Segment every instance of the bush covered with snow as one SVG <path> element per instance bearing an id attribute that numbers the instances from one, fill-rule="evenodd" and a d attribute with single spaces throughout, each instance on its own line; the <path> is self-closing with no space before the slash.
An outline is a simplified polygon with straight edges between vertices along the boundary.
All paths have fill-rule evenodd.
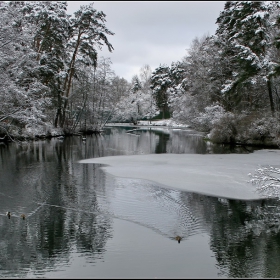
<path id="1" fill-rule="evenodd" d="M 237 130 L 236 125 L 237 121 L 235 116 L 234 115 L 234 114 L 227 112 L 229 113 L 225 113 L 218 119 L 217 119 L 213 125 L 213 127 L 208 136 L 210 140 L 216 143 L 235 143 L 236 141 Z"/>
<path id="2" fill-rule="evenodd" d="M 250 181 L 251 183 L 256 185 L 257 186 L 257 190 L 262 193 L 265 197 L 275 197 L 279 199 L 280 199 L 280 167 L 269 166 L 267 167 L 261 167 L 256 170 L 254 174 L 249 173 Z"/>
<path id="3" fill-rule="evenodd" d="M 212 141 L 216 143 L 240 143 L 244 144 L 255 145 L 280 146 L 280 120 L 274 117 L 274 118 L 265 116 L 259 119 L 259 114 L 256 115 L 252 113 L 250 114 L 245 112 L 237 114 L 235 114 L 228 112 L 224 112 L 221 110 L 218 115 L 217 111 L 212 117 L 212 121 L 210 118 L 211 114 L 207 117 L 205 113 L 205 117 L 201 119 L 208 128 L 210 128 L 210 132 L 207 137 Z"/>
<path id="4" fill-rule="evenodd" d="M 219 123 L 220 119 L 225 115 L 225 111 L 223 107 L 217 104 L 211 106 L 209 106 L 205 108 L 203 113 L 201 113 L 191 121 L 195 128 L 200 130 L 208 132 L 212 129 L 213 129 L 216 124 Z"/>
<path id="5" fill-rule="evenodd" d="M 252 122 L 247 131 L 247 137 L 255 141 L 266 143 L 268 144 L 269 142 L 273 141 L 274 144 L 278 144 L 280 148 L 280 121 L 279 119 L 270 117 L 271 118 L 265 117 L 256 120 Z"/>
<path id="6" fill-rule="evenodd" d="M 64 135 L 64 132 L 62 128 L 54 128 L 52 124 L 48 123 L 36 122 L 38 123 L 33 122 L 35 123 L 30 123 L 25 126 L 14 125 L 10 125 L 8 130 L 7 130 L 9 135 L 16 140 L 32 140 L 39 137 L 39 138 L 46 137 L 53 137 L 61 135 Z"/>

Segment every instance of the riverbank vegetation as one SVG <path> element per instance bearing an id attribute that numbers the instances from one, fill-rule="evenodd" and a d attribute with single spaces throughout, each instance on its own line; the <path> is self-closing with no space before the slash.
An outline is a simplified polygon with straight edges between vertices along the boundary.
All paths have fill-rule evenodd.
<path id="1" fill-rule="evenodd" d="M 0 139 L 21 139 L 83 133 L 99 133 L 107 122 L 130 122 L 136 124 L 140 120 L 164 119 L 169 118 L 179 123 L 187 124 L 196 129 L 205 132 L 209 141 L 221 143 L 261 145 L 279 147 L 280 143 L 280 78 L 280 9 L 278 1 L 240 2 L 226 2 L 224 8 L 217 19 L 217 29 L 214 35 L 206 35 L 200 38 L 194 38 L 186 56 L 170 65 L 160 65 L 153 71 L 146 63 L 130 82 L 118 76 L 112 71 L 110 58 L 99 57 L 98 52 L 103 46 L 113 52 L 113 47 L 107 38 L 115 34 L 106 27 L 106 15 L 101 11 L 96 11 L 93 4 L 83 6 L 71 16 L 67 14 L 67 2 L 54 1 L 14 2 L 1 2 L 0 13 L 0 81 Z"/>
<path id="2" fill-rule="evenodd" d="M 209 139 L 217 143 L 227 143 L 258 144 L 280 146 L 280 129 L 279 114 L 280 106 L 279 83 L 279 54 L 280 15 L 279 3 L 267 1 L 261 2 L 234 2 L 228 1 L 217 20 L 217 29 L 215 35 L 194 39 L 188 53 L 182 60 L 169 66 L 160 66 L 152 74 L 151 79 L 153 92 L 161 106 L 162 111 L 171 111 L 174 119 L 183 122 L 187 122 L 197 129 L 207 132 Z"/>

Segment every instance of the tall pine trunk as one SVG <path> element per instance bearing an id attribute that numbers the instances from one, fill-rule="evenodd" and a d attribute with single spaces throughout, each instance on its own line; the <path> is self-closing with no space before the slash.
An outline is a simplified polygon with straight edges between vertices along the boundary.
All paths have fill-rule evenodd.
<path id="1" fill-rule="evenodd" d="M 275 112 L 273 97 L 272 92 L 271 78 L 269 77 L 267 81 L 268 92 L 269 96 L 270 104 L 272 115 L 273 117 Z"/>
<path id="2" fill-rule="evenodd" d="M 70 91 L 72 80 L 74 74 L 74 70 L 76 57 L 78 50 L 80 44 L 81 32 L 79 32 L 75 49 L 71 60 L 69 69 L 67 77 L 64 84 L 64 90 L 63 88 L 65 98 L 63 107 L 62 111 L 62 115 L 61 119 L 60 126 L 63 127 L 65 123 L 65 119 L 66 111 L 68 104 L 69 93 Z"/>

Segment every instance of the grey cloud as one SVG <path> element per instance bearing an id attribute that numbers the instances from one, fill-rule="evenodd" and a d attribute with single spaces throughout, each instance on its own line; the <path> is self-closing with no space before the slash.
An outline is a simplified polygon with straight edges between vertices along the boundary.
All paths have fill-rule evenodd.
<path id="1" fill-rule="evenodd" d="M 95 1 L 93 6 L 96 10 L 105 12 L 107 21 L 106 25 L 108 29 L 116 34 L 113 36 L 108 36 L 109 42 L 113 45 L 114 49 L 113 53 L 109 53 L 105 46 L 99 56 L 110 57 L 113 63 L 112 67 L 118 75 L 130 80 L 134 73 L 129 74 L 129 69 L 136 69 L 137 64 L 139 69 L 145 64 L 149 64 L 152 68 L 164 64 L 170 65 L 172 61 L 176 61 L 180 60 L 195 37 L 200 37 L 206 34 L 214 34 L 216 27 L 215 21 L 224 7 L 225 2 L 215 1 Z M 82 5 L 92 3 L 87 1 L 73 1 L 68 3 L 68 12 L 72 13 L 77 10 Z"/>

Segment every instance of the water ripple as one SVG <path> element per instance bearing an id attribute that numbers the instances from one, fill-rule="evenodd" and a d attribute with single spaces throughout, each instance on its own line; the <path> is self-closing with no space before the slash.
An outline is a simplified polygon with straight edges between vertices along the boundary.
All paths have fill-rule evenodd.
<path id="1" fill-rule="evenodd" d="M 185 239 L 190 236 L 202 231 L 200 220 L 195 215 L 188 205 L 180 199 L 180 191 L 167 189 L 154 184 L 148 181 L 123 178 L 117 178 L 115 183 L 116 187 L 107 190 L 106 195 L 110 205 L 108 210 L 114 217 L 133 222 L 151 229 L 169 238 L 179 235 Z"/>

